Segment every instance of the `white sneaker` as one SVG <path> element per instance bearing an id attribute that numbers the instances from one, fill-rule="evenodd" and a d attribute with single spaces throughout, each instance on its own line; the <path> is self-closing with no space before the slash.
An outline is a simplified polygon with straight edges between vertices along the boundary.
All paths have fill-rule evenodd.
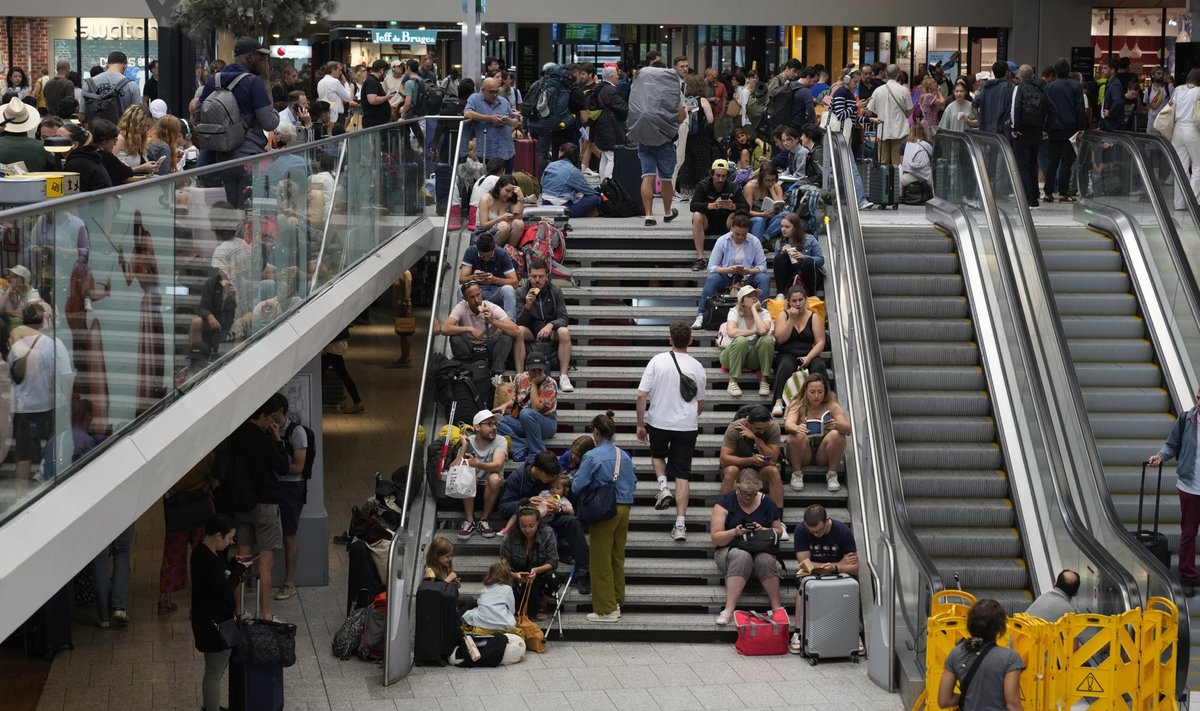
<path id="1" fill-rule="evenodd" d="M 759 396 L 766 397 L 770 396 L 772 388 L 770 384 L 766 378 L 763 378 L 760 382 L 759 386 L 758 391 Z"/>
<path id="2" fill-rule="evenodd" d="M 729 394 L 735 397 L 739 397 L 743 394 L 739 384 L 735 381 L 730 381 L 728 385 L 727 390 Z"/>
<path id="3" fill-rule="evenodd" d="M 802 646 L 801 636 L 799 632 L 793 632 L 788 648 L 788 652 L 797 655 L 801 654 Z"/>
<path id="4" fill-rule="evenodd" d="M 674 497 L 668 488 L 661 488 L 656 497 L 654 508 L 657 510 L 665 510 L 672 506 L 674 506 L 676 502 Z"/>
<path id="5" fill-rule="evenodd" d="M 838 480 L 838 474 L 830 472 L 826 474 L 827 484 L 827 488 L 829 492 L 836 492 L 840 490 L 841 486 Z"/>
<path id="6" fill-rule="evenodd" d="M 568 375 L 565 372 L 559 376 L 559 389 L 564 392 L 574 392 L 574 387 Z"/>
<path id="7" fill-rule="evenodd" d="M 786 527 L 786 525 L 778 538 L 778 542 L 786 542 L 790 540 L 790 537 Z"/>
<path id="8" fill-rule="evenodd" d="M 693 330 L 700 329 L 703 324 L 703 313 L 697 315 L 694 321 L 691 326 Z"/>
<path id="9" fill-rule="evenodd" d="M 790 484 L 794 491 L 803 491 L 805 483 L 802 471 L 792 471 Z"/>
<path id="10" fill-rule="evenodd" d="M 619 621 L 621 616 L 619 609 L 606 614 L 590 613 L 586 616 L 587 621 L 591 622 L 606 623 L 615 623 Z"/>
<path id="11" fill-rule="evenodd" d="M 774 405 L 772 412 L 772 417 L 777 418 L 784 416 L 784 406 L 782 401 L 777 401 Z"/>
<path id="12" fill-rule="evenodd" d="M 84 308 L 85 312 L 93 312 L 93 307 L 91 299 L 85 297 L 84 302 Z"/>
<path id="13" fill-rule="evenodd" d="M 676 541 L 686 541 L 686 524 L 676 523 L 671 530 L 671 537 Z"/>

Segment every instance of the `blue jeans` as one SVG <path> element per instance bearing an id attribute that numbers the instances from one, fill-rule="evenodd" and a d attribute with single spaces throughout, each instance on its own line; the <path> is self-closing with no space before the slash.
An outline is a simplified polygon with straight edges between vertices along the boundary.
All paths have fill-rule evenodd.
<path id="1" fill-rule="evenodd" d="M 109 545 L 104 548 L 93 561 L 93 571 L 95 583 L 95 603 L 99 620 L 107 622 L 113 610 L 127 608 L 131 562 L 131 552 L 134 530 L 132 525 L 126 529 Z M 111 569 L 109 560 L 110 552 L 112 560 Z"/>
<path id="2" fill-rule="evenodd" d="M 770 240 L 773 239 L 781 234 L 781 224 L 785 214 L 783 211 L 777 211 L 774 216 L 769 219 L 761 216 L 752 218 L 749 229 L 750 233 L 762 239 Z"/>
<path id="3" fill-rule="evenodd" d="M 710 298 L 719 292 L 728 291 L 734 280 L 733 275 L 719 274 L 715 272 L 710 272 L 704 285 L 698 308 L 698 313 L 703 314 Z M 764 271 L 747 277 L 747 281 L 765 294 L 769 291 L 770 286 L 768 276 Z"/>
<path id="4" fill-rule="evenodd" d="M 557 422 L 556 418 L 546 416 L 529 407 L 524 407 L 520 412 L 519 417 L 515 418 L 506 415 L 498 426 L 498 431 L 513 438 L 513 451 L 525 450 L 527 457 L 531 457 L 546 450 L 544 440 L 554 435 L 557 430 Z"/>
<path id="5" fill-rule="evenodd" d="M 856 198 L 860 205 L 865 199 L 865 193 L 861 176 L 857 162 L 852 164 L 854 185 Z"/>
<path id="6" fill-rule="evenodd" d="M 599 207 L 602 201 L 601 197 L 597 194 L 586 195 L 572 201 L 567 204 L 568 212 L 569 216 L 575 218 L 583 217 L 593 210 Z"/>
<path id="7" fill-rule="evenodd" d="M 480 284 L 483 298 L 493 303 L 499 303 L 509 318 L 515 319 L 516 315 L 516 304 L 515 289 L 510 285 Z"/>

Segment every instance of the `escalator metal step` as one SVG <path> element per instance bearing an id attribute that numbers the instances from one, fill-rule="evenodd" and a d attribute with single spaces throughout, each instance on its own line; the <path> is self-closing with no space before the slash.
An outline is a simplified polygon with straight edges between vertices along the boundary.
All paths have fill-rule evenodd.
<path id="1" fill-rule="evenodd" d="M 1136 315 L 1138 311 L 1138 304 L 1136 298 L 1130 293 L 1090 293 L 1056 292 L 1054 296 L 1060 315 Z"/>
<path id="2" fill-rule="evenodd" d="M 893 430 L 897 442 L 928 441 L 932 436 L 944 442 L 970 442 L 991 441 L 995 439 L 997 434 L 994 420 L 989 416 L 961 416 L 928 415 L 912 416 L 893 416 Z"/>
<path id="3" fill-rule="evenodd" d="M 907 497 L 922 498 L 1002 498 L 1007 496 L 1009 489 L 1009 482 L 1004 470 L 970 469 L 914 469 L 907 469 L 903 474 L 903 489 Z"/>
<path id="4" fill-rule="evenodd" d="M 902 470 L 909 468 L 926 469 L 940 466 L 951 468 L 997 469 L 1004 466 L 1003 454 L 999 446 L 993 442 L 966 443 L 962 442 L 949 443 L 942 440 L 918 443 L 896 442 L 897 454 Z"/>
<path id="5" fill-rule="evenodd" d="M 1122 383 L 1127 387 L 1150 388 L 1162 387 L 1163 379 L 1162 373 L 1157 364 L 1152 362 L 1102 362 L 1086 363 L 1076 362 L 1074 367 L 1080 387 L 1101 387 L 1114 383 Z"/>
<path id="6" fill-rule="evenodd" d="M 1089 339 L 1069 339 L 1068 346 L 1071 356 L 1075 362 L 1151 362 L 1155 360 L 1153 345 L 1148 339 Z"/>
<path id="7" fill-rule="evenodd" d="M 899 366 L 885 365 L 884 370 L 886 382 L 889 392 L 908 390 L 924 391 L 933 389 L 948 390 L 984 390 L 987 386 L 986 377 L 979 365 L 948 366 L 936 365 L 911 365 Z"/>
<path id="8" fill-rule="evenodd" d="M 968 527 L 1003 528 L 1015 526 L 1015 517 L 1011 500 L 1005 499 L 944 499 L 940 498 L 922 499 L 908 498 L 907 503 L 908 514 L 913 525 L 923 527 Z"/>
<path id="9" fill-rule="evenodd" d="M 968 319 L 925 318 L 921 319 L 886 319 L 877 317 L 877 332 L 881 341 L 904 342 L 971 342 L 974 338 L 973 322 Z"/>
<path id="10" fill-rule="evenodd" d="M 921 528 L 916 535 L 931 556 L 942 557 L 1005 557 L 1020 558 L 1023 554 L 1019 531 L 1014 528 L 983 528 L 979 527 L 965 528 Z"/>
<path id="11" fill-rule="evenodd" d="M 970 318 L 969 304 L 963 296 L 947 296 L 936 298 L 930 298 L 907 296 L 879 296 L 875 299 L 874 308 L 877 319 L 898 318 L 920 318 L 933 319 L 956 318 Z"/>
<path id="12" fill-rule="evenodd" d="M 1056 291 L 1066 291 L 1086 293 L 1096 293 L 1129 292 L 1131 286 L 1127 274 L 1120 272 L 1085 272 L 1063 271 L 1047 271 L 1052 289 Z"/>
<path id="13" fill-rule="evenodd" d="M 1061 316 L 1064 334 L 1069 339 L 1142 339 L 1146 332 L 1146 323 L 1137 315 L 1106 315 L 1102 317 L 1089 316 Z"/>
<path id="14" fill-rule="evenodd" d="M 1109 248 L 1092 250 L 1076 250 L 1057 252 L 1048 252 L 1044 254 L 1044 261 L 1046 269 L 1054 271 L 1100 271 L 1119 272 L 1123 271 L 1124 263 L 1120 254 L 1112 250 L 1110 244 Z"/>
<path id="15" fill-rule="evenodd" d="M 1117 383 L 1113 383 L 1109 386 L 1103 387 L 1090 386 L 1081 388 L 1085 406 L 1089 412 L 1168 412 L 1172 402 L 1169 393 L 1160 387 L 1117 387 Z"/>
<path id="16" fill-rule="evenodd" d="M 1003 588 L 1010 589 L 1027 587 L 1029 584 L 1027 567 L 1022 558 L 939 558 L 935 562 L 945 581 L 954 580 L 957 573 L 963 587 L 968 590 L 980 588 Z"/>
<path id="17" fill-rule="evenodd" d="M 987 416 L 991 411 L 990 401 L 985 391 L 947 391 L 919 392 L 906 390 L 893 393 L 889 395 L 892 411 L 898 415 Z"/>
<path id="18" fill-rule="evenodd" d="M 871 284 L 873 296 L 916 296 L 920 295 L 928 297 L 951 296 L 960 296 L 964 293 L 961 275 L 895 275 L 884 274 L 877 276 L 872 275 Z"/>
<path id="19" fill-rule="evenodd" d="M 973 343 L 956 343 L 952 344 L 938 343 L 925 344 L 921 343 L 880 342 L 880 358 L 885 365 L 979 365 L 978 347 Z"/>
<path id="20" fill-rule="evenodd" d="M 893 274 L 911 275 L 915 274 L 926 275 L 952 275 L 957 274 L 959 267 L 957 255 L 952 253 L 940 254 L 915 254 L 905 252 L 901 253 L 890 253 L 868 254 L 867 259 L 868 268 L 874 274 L 884 275 Z"/>

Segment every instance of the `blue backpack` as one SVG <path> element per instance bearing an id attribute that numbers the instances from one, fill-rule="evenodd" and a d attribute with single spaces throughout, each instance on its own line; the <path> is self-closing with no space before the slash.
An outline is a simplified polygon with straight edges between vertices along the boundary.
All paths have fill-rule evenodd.
<path id="1" fill-rule="evenodd" d="M 570 96 L 574 78 L 559 65 L 547 70 L 540 79 L 533 84 L 524 99 L 522 107 L 527 127 L 530 131 L 535 132 L 563 130 L 574 126 L 577 118 L 570 110 Z"/>

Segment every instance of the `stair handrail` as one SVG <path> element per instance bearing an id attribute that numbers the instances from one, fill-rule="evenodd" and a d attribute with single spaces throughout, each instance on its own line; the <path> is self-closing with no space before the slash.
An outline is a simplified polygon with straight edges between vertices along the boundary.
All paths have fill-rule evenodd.
<path id="1" fill-rule="evenodd" d="M 852 454 L 847 466 L 856 478 L 856 494 L 865 526 L 875 525 L 878 531 L 867 531 L 866 549 L 879 542 L 887 560 L 868 559 L 874 585 L 891 583 L 892 589 L 881 588 L 877 601 L 885 618 L 881 651 L 887 654 L 886 679 L 870 670 L 873 681 L 891 691 L 899 679 L 895 666 L 905 662 L 924 677 L 923 635 L 931 599 L 945 587 L 941 575 L 914 532 L 909 521 L 901 479 L 879 343 L 853 177 L 855 168 L 849 144 L 839 132 L 827 131 L 826 153 L 831 159 L 839 239 L 829 235 L 826 258 L 831 276 L 826 289 L 832 291 L 830 328 L 838 347 L 832 349 L 841 386 L 845 405 L 854 427 Z M 868 633 L 868 652 L 872 652 L 873 641 Z"/>

